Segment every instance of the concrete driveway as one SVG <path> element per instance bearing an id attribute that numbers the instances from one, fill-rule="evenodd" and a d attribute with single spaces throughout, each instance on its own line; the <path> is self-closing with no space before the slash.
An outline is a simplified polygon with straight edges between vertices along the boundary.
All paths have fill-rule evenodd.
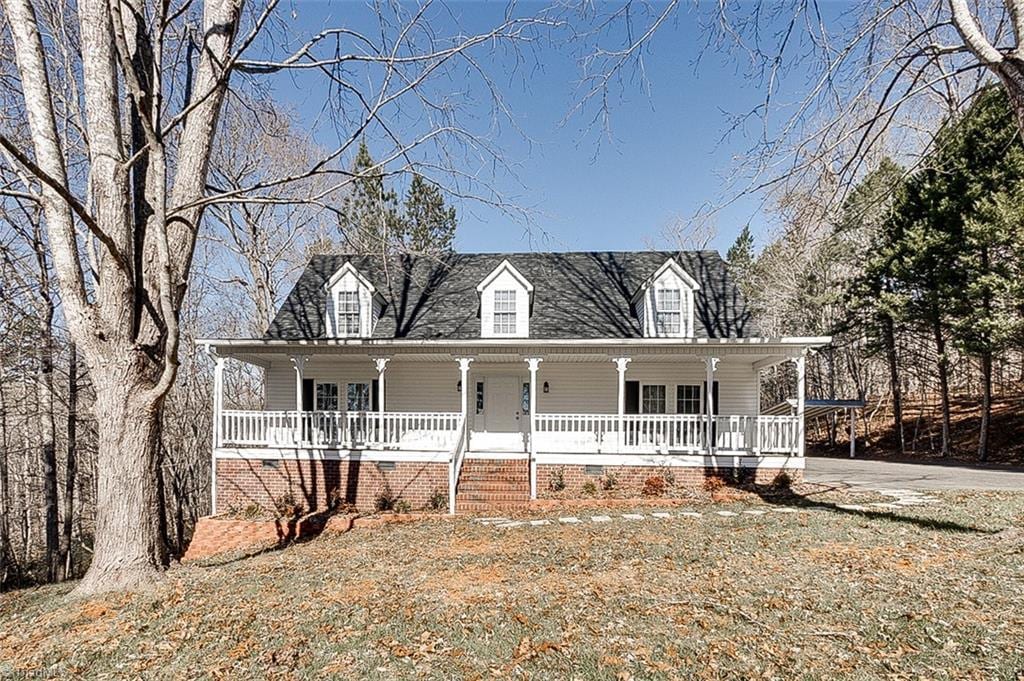
<path id="1" fill-rule="evenodd" d="M 963 464 L 899 463 L 885 461 L 815 457 L 808 457 L 806 461 L 805 478 L 807 482 L 840 484 L 871 488 L 897 488 L 923 490 L 943 490 L 956 489 L 1024 491 L 1024 469 L 1001 469 L 977 467 Z"/>

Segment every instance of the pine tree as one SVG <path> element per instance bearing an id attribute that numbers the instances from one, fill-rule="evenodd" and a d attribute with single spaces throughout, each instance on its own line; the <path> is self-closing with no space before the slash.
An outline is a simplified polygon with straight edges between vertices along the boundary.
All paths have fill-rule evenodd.
<path id="1" fill-rule="evenodd" d="M 397 199 L 395 192 L 386 188 L 382 169 L 376 167 L 365 141 L 361 142 L 351 169 L 354 178 L 351 184 L 349 193 L 344 199 L 341 206 L 338 226 L 345 250 L 356 253 L 379 254 L 391 254 L 395 244 L 401 237 L 402 227 L 398 212 Z"/>
<path id="2" fill-rule="evenodd" d="M 443 194 L 437 187 L 417 174 L 412 178 L 405 200 L 402 236 L 404 252 L 415 254 L 440 254 L 452 251 L 457 223 L 455 207 L 446 205 Z"/>
<path id="3" fill-rule="evenodd" d="M 749 277 L 756 258 L 754 247 L 754 240 L 749 224 L 744 226 L 734 242 L 727 251 L 726 259 L 732 278 L 737 281 L 745 294 L 749 294 Z"/>

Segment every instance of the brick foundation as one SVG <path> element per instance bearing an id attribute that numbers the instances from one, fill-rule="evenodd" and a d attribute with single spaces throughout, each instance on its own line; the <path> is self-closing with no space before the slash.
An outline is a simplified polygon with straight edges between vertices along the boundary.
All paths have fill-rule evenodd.
<path id="1" fill-rule="evenodd" d="M 701 488 L 708 476 L 716 475 L 736 483 L 760 485 L 771 485 L 781 473 L 786 472 L 792 485 L 802 482 L 802 470 L 784 470 L 775 468 L 735 469 L 691 467 L 627 466 L 603 466 L 603 473 L 615 475 L 615 487 L 607 492 L 602 489 L 601 481 L 602 475 L 587 474 L 585 465 L 538 464 L 537 469 L 537 498 L 575 498 L 585 496 L 584 487 L 588 481 L 593 482 L 599 496 L 610 492 L 622 497 L 640 497 L 647 478 L 671 474 L 675 487 L 690 488 Z M 552 490 L 552 482 L 560 473 L 565 488 L 560 491 Z"/>
<path id="2" fill-rule="evenodd" d="M 292 520 L 283 519 L 271 520 L 252 520 L 233 518 L 226 516 L 213 516 L 199 519 L 183 560 L 187 561 L 196 560 L 223 553 L 239 550 L 271 546 L 318 534 L 322 531 L 324 523 L 323 519 L 315 518 Z"/>
<path id="3" fill-rule="evenodd" d="M 260 459 L 220 459 L 217 463 L 217 504 L 220 511 L 240 511 L 254 505 L 270 510 L 275 508 L 275 501 L 290 493 L 304 511 L 321 511 L 338 504 L 350 504 L 361 510 L 372 510 L 376 499 L 387 484 L 398 499 L 408 502 L 413 509 L 424 508 L 436 490 L 448 495 L 448 464 L 444 462 L 394 462 L 394 470 L 383 471 L 372 461 L 306 460 L 279 460 L 270 465 Z"/>

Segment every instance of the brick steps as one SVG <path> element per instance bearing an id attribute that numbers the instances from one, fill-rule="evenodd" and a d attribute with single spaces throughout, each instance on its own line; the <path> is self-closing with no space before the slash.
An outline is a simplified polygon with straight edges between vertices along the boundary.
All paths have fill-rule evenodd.
<path id="1" fill-rule="evenodd" d="M 529 500 L 529 463 L 525 460 L 481 460 L 468 459 L 463 463 L 457 491 L 456 511 L 469 513 L 522 510 L 527 507 Z"/>

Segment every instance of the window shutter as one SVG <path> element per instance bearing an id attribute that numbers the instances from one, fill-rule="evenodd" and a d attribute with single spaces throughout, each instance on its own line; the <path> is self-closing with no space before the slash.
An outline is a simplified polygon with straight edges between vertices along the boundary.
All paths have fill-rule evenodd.
<path id="1" fill-rule="evenodd" d="M 302 381 L 302 398 L 301 402 L 303 411 L 313 411 L 314 407 L 314 379 L 304 378 Z"/>
<path id="2" fill-rule="evenodd" d="M 638 414 L 640 410 L 640 381 L 626 381 L 624 395 L 624 413 L 629 414 Z"/>
<path id="3" fill-rule="evenodd" d="M 379 383 L 375 380 L 370 382 L 371 392 L 371 410 L 376 411 L 380 409 L 379 402 Z"/>

